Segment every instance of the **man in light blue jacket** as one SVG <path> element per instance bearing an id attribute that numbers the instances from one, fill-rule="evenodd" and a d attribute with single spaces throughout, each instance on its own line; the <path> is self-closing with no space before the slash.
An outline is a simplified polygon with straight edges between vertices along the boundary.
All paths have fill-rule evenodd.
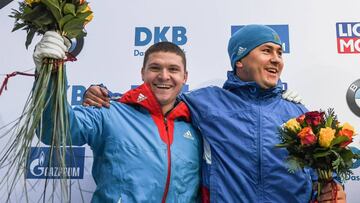
<path id="1" fill-rule="evenodd" d="M 160 42 L 151 46 L 145 53 L 143 66 L 141 74 L 144 84 L 124 94 L 117 102 L 113 102 L 109 108 L 98 108 L 78 106 L 73 109 L 66 103 L 70 121 L 71 141 L 72 145 L 81 145 L 88 144 L 92 149 L 94 158 L 92 174 L 97 186 L 91 202 L 130 202 L 152 202 L 156 203 L 175 202 L 183 203 L 198 202 L 199 198 L 200 170 L 202 143 L 197 131 L 193 128 L 190 122 L 190 113 L 186 105 L 181 101 L 177 100 L 177 96 L 180 92 L 187 79 L 186 60 L 184 52 L 175 44 L 168 42 Z M 63 58 L 63 47 L 57 45 L 57 40 L 61 46 L 64 42 L 60 35 L 54 32 L 47 32 L 35 49 L 34 56 L 35 61 L 44 57 Z M 50 122 L 52 108 L 48 105 L 45 110 L 42 128 L 43 133 L 42 140 L 46 145 L 51 143 L 52 126 Z M 53 99 L 53 94 L 49 93 L 51 84 L 48 88 L 48 98 Z M 56 77 L 57 72 L 53 72 L 52 78 Z"/>

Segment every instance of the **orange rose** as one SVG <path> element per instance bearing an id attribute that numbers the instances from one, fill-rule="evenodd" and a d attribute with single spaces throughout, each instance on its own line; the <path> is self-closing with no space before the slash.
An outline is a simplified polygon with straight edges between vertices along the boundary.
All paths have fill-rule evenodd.
<path id="1" fill-rule="evenodd" d="M 298 123 L 303 124 L 305 120 L 305 114 L 300 115 L 297 119 L 296 117 L 296 119 Z"/>
<path id="2" fill-rule="evenodd" d="M 354 135 L 355 134 L 354 129 L 349 123 L 344 123 L 341 130 L 339 132 L 338 136 L 344 136 L 348 138 L 349 140 L 344 142 L 340 144 L 341 147 L 345 147 L 349 144 L 351 143 L 353 138 L 352 138 Z"/>
<path id="3" fill-rule="evenodd" d="M 317 138 L 310 127 L 306 127 L 304 128 L 297 134 L 300 139 L 302 145 L 310 145 L 316 143 L 317 139 Z"/>
<path id="4" fill-rule="evenodd" d="M 354 134 L 355 132 L 355 131 L 353 127 L 353 125 L 352 127 L 349 123 L 345 122 L 342 127 L 343 131 L 345 129 L 353 131 Z"/>

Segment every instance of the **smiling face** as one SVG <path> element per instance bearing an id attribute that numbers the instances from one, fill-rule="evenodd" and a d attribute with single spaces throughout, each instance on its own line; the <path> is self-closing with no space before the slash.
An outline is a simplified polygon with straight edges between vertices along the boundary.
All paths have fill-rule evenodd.
<path id="1" fill-rule="evenodd" d="M 174 53 L 170 52 L 165 52 L 161 51 L 159 52 L 154 52 L 149 55 L 147 60 L 144 66 L 141 71 L 142 77 L 145 83 L 148 83 L 157 100 L 161 106 L 164 114 L 173 108 L 176 100 L 177 95 L 180 93 L 183 86 L 187 80 L 187 74 L 182 57 Z"/>
<path id="2" fill-rule="evenodd" d="M 239 78 L 244 81 L 255 81 L 261 88 L 268 89 L 276 86 L 281 74 L 284 64 L 282 57 L 282 49 L 280 45 L 269 42 L 261 45 L 252 50 L 249 54 L 236 63 L 236 73 Z"/>

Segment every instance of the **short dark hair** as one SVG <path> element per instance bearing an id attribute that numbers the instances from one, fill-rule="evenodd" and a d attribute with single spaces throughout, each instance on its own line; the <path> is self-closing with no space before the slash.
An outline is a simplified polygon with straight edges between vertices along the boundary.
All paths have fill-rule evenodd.
<path id="1" fill-rule="evenodd" d="M 149 57 L 152 53 L 159 52 L 170 52 L 175 54 L 181 57 L 184 67 L 185 72 L 186 70 L 186 57 L 184 52 L 180 47 L 175 44 L 170 42 L 165 41 L 163 42 L 159 42 L 154 44 L 148 48 L 145 52 L 144 58 L 143 61 L 143 67 L 144 69 Z"/>

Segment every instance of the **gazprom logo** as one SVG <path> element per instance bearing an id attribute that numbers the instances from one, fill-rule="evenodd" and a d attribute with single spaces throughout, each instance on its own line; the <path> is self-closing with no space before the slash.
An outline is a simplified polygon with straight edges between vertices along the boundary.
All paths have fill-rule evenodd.
<path id="1" fill-rule="evenodd" d="M 161 26 L 157 26 L 155 27 L 135 27 L 135 36 L 134 45 L 137 47 L 141 47 L 160 42 L 164 41 L 168 41 L 173 43 L 179 46 L 184 45 L 186 44 L 188 39 L 187 36 L 187 31 L 185 27 L 183 26 L 167 26 L 159 27 Z M 145 52 L 138 49 L 135 49 L 134 52 L 134 56 L 143 56 Z"/>
<path id="2" fill-rule="evenodd" d="M 340 23 L 336 23 L 337 44 L 338 53 L 347 54 L 360 53 L 360 22 L 338 22 Z"/>
<path id="3" fill-rule="evenodd" d="M 65 176 L 66 178 L 75 179 L 82 179 L 84 172 L 84 163 L 85 147 L 66 147 L 65 162 L 65 167 L 61 166 L 58 159 L 57 160 L 55 151 L 50 162 L 50 147 L 31 147 L 29 154 L 29 160 L 27 166 L 26 179 L 59 179 Z"/>
<path id="4" fill-rule="evenodd" d="M 282 42 L 283 53 L 290 53 L 290 49 L 289 34 L 289 26 L 287 25 L 266 25 L 270 27 L 278 33 Z M 231 27 L 231 35 L 232 35 L 238 30 L 244 26 L 245 25 L 234 25 L 232 26 Z"/>

